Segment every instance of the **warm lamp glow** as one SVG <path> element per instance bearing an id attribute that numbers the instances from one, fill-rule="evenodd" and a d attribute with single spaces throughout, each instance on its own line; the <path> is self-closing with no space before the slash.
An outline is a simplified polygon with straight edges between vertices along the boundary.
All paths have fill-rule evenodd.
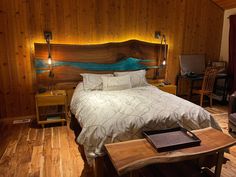
<path id="1" fill-rule="evenodd" d="M 164 59 L 162 63 L 162 65 L 166 65 L 166 60 Z"/>
<path id="2" fill-rule="evenodd" d="M 52 64 L 52 60 L 51 57 L 48 57 L 48 64 L 51 65 Z"/>

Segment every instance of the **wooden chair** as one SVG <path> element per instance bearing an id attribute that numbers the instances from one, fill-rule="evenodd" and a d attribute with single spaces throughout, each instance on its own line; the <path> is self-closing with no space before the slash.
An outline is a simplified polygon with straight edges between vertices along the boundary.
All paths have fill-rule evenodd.
<path id="1" fill-rule="evenodd" d="M 208 96 L 210 99 L 210 105 L 212 108 L 212 96 L 215 80 L 216 76 L 218 72 L 218 68 L 216 67 L 208 67 L 205 71 L 204 77 L 203 80 L 201 89 L 197 90 L 199 89 L 194 89 L 193 88 L 192 93 L 196 94 L 200 94 L 200 106 L 202 106 L 204 95 Z"/>
<path id="2" fill-rule="evenodd" d="M 236 132 L 236 90 L 231 96 L 230 94 L 229 101 L 228 117 L 229 118 L 228 123 L 228 128 L 229 132 Z"/>

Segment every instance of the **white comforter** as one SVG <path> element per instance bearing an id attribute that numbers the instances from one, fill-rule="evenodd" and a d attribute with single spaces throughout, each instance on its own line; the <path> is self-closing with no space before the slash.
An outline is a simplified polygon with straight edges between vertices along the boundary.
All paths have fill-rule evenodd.
<path id="1" fill-rule="evenodd" d="M 143 130 L 155 130 L 175 127 L 179 124 L 190 130 L 204 128 L 209 126 L 220 129 L 219 125 L 215 121 L 208 112 L 201 107 L 190 102 L 168 93 L 162 91 L 153 86 L 140 87 L 118 91 L 83 91 L 82 84 L 79 84 L 75 90 L 71 104 L 71 110 L 79 122 L 82 127 L 82 131 L 78 137 L 77 142 L 83 145 L 89 163 L 96 155 L 100 155 L 103 151 L 104 144 L 114 142 L 125 141 L 125 140 L 141 138 Z"/>

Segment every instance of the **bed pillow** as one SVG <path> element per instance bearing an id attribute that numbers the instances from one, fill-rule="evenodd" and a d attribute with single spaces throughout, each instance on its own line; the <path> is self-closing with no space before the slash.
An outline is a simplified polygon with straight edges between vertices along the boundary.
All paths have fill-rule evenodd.
<path id="1" fill-rule="evenodd" d="M 85 91 L 98 90 L 102 90 L 102 76 L 113 77 L 113 74 L 95 74 L 85 73 L 80 75 L 83 77 L 83 86 Z"/>
<path id="2" fill-rule="evenodd" d="M 103 90 L 106 91 L 119 90 L 123 90 L 132 88 L 130 80 L 130 76 L 128 75 L 124 75 L 126 76 L 114 77 L 102 77 L 103 86 Z"/>
<path id="3" fill-rule="evenodd" d="M 144 86 L 148 85 L 145 75 L 146 75 L 146 71 L 144 70 L 140 70 L 136 71 L 122 72 L 115 72 L 114 74 L 115 76 L 119 76 L 130 75 L 130 79 L 132 87 L 137 87 Z"/>

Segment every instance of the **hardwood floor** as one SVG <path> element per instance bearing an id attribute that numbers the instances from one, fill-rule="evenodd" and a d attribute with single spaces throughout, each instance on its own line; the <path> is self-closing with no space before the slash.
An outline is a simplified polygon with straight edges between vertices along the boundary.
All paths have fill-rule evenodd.
<path id="1" fill-rule="evenodd" d="M 48 127 L 43 129 L 33 126 L 34 124 L 1 124 L 0 131 L 1 129 L 1 143 L 0 145 L 1 149 L 1 153 L 4 152 L 1 157 L 0 162 L 0 176 L 3 177 L 69 177 L 88 177 L 90 176 L 84 168 L 83 161 L 77 148 L 77 146 L 74 140 L 74 135 L 70 128 L 66 126 Z"/>
<path id="2" fill-rule="evenodd" d="M 84 168 L 84 164 L 79 152 L 78 147 L 74 140 L 74 135 L 72 130 L 70 130 L 69 126 L 50 126 L 43 129 L 34 123 L 18 124 L 6 123 L 0 122 L 0 177 L 92 177 L 92 171 L 88 168 Z M 236 177 L 236 145 L 230 149 L 230 154 L 225 154 L 225 157 L 230 160 L 223 166 L 222 173 L 222 177 Z M 220 124 L 224 132 L 228 134 L 227 127 L 227 107 L 215 106 L 212 108 L 206 108 Z M 231 134 L 232 136 L 236 138 L 236 134 Z"/>

